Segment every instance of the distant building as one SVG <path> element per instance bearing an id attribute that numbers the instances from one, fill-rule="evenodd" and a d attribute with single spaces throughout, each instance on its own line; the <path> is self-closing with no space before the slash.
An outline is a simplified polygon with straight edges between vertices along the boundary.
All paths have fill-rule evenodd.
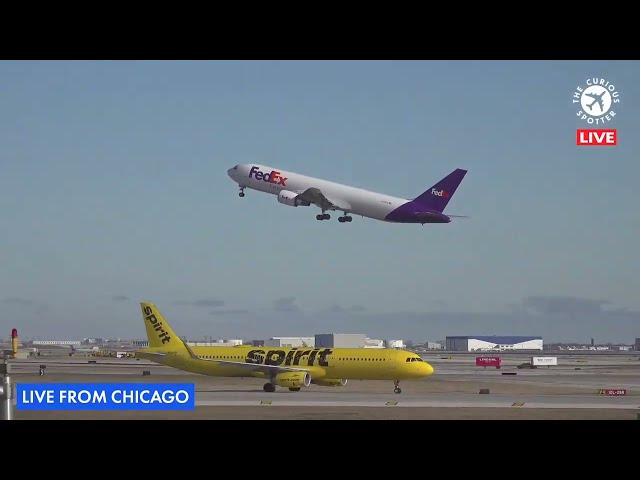
<path id="1" fill-rule="evenodd" d="M 562 350 L 573 351 L 595 351 L 599 347 L 588 345 L 575 344 L 561 343 L 555 343 L 553 344 L 546 344 L 544 349 L 550 351 L 555 350 L 564 351 Z"/>
<path id="2" fill-rule="evenodd" d="M 521 350 L 543 350 L 543 341 L 542 337 L 536 336 L 448 336 L 446 339 L 446 349 L 453 351 L 498 351 Z"/>
<path id="3" fill-rule="evenodd" d="M 401 349 L 405 348 L 405 345 L 403 340 L 401 339 L 398 339 L 394 340 L 389 340 L 388 344 L 388 348 L 392 348 Z"/>
<path id="4" fill-rule="evenodd" d="M 635 349 L 636 351 L 640 351 L 640 338 L 636 338 L 635 341 Z"/>
<path id="5" fill-rule="evenodd" d="M 429 350 L 438 350 L 443 348 L 442 345 L 442 343 L 436 342 L 431 342 L 427 341 L 425 344 L 425 348 Z"/>
<path id="6" fill-rule="evenodd" d="M 145 348 L 149 346 L 149 344 L 148 340 L 134 340 L 133 339 L 132 344 L 134 347 Z"/>
<path id="7" fill-rule="evenodd" d="M 31 343 L 34 345 L 41 345 L 62 346 L 81 345 L 81 341 L 77 340 L 35 340 Z"/>
<path id="8" fill-rule="evenodd" d="M 618 344 L 612 344 L 610 343 L 602 345 L 593 345 L 571 344 L 559 343 L 557 344 L 551 344 L 545 347 L 545 350 L 548 346 L 549 350 L 583 351 L 594 351 L 598 352 L 611 351 L 631 351 L 633 347 L 632 345 Z"/>
<path id="9" fill-rule="evenodd" d="M 362 334 L 330 334 L 315 334 L 315 347 L 334 348 L 363 348 L 366 343 L 366 335 Z"/>
<path id="10" fill-rule="evenodd" d="M 251 343 L 252 346 L 262 347 L 265 345 L 265 341 L 263 340 L 252 340 Z"/>
<path id="11" fill-rule="evenodd" d="M 243 341 L 240 339 L 230 339 L 226 340 L 224 339 L 220 339 L 216 342 L 206 341 L 190 341 L 186 343 L 190 346 L 209 347 L 217 346 L 218 347 L 226 347 L 242 345 Z"/>
<path id="12" fill-rule="evenodd" d="M 365 341 L 364 348 L 384 348 L 384 340 L 378 339 L 365 338 Z"/>
<path id="13" fill-rule="evenodd" d="M 264 342 L 264 346 L 287 347 L 315 347 L 315 337 L 273 337 Z"/>

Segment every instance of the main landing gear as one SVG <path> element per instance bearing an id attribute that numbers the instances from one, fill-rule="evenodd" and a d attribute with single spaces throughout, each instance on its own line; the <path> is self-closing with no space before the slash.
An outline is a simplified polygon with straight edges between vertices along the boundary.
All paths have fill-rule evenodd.
<path id="1" fill-rule="evenodd" d="M 352 217 L 346 214 L 348 213 L 344 212 L 344 216 L 339 217 L 338 220 L 341 223 L 350 222 L 352 221 Z"/>
<path id="2" fill-rule="evenodd" d="M 239 197 L 244 197 L 245 195 L 244 191 L 245 187 L 240 187 Z"/>
<path id="3" fill-rule="evenodd" d="M 346 214 L 346 211 L 343 216 L 338 217 L 338 221 L 341 223 L 350 222 L 352 222 L 352 217 Z M 331 218 L 330 214 L 322 212 L 324 213 L 317 215 L 316 214 L 316 219 L 320 221 L 324 220 L 328 220 Z"/>
<path id="4" fill-rule="evenodd" d="M 275 385 L 271 383 L 267 383 L 263 386 L 263 390 L 270 393 L 275 392 Z"/>
<path id="5" fill-rule="evenodd" d="M 401 390 L 399 386 L 399 380 L 394 380 L 394 393 L 399 394 L 401 393 Z"/>

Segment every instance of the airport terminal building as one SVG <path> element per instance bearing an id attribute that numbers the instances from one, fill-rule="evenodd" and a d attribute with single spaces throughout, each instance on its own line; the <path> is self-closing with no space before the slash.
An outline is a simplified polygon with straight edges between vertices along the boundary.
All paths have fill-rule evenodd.
<path id="1" fill-rule="evenodd" d="M 539 336 L 448 336 L 446 339 L 446 349 L 450 351 L 465 351 L 469 352 L 478 351 L 493 351 L 526 350 L 543 350 L 543 339 Z"/>
<path id="2" fill-rule="evenodd" d="M 315 346 L 323 348 L 363 348 L 366 344 L 366 335 L 362 334 L 339 334 L 332 333 L 328 334 L 315 334 Z"/>
<path id="3" fill-rule="evenodd" d="M 315 337 L 271 337 L 269 340 L 265 341 L 263 346 L 286 347 L 294 348 L 301 347 L 315 347 Z"/>

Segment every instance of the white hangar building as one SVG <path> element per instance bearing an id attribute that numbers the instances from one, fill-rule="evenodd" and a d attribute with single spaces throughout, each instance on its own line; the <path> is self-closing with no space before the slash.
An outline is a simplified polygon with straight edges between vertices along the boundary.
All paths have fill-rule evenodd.
<path id="1" fill-rule="evenodd" d="M 452 351 L 498 351 L 521 350 L 543 350 L 543 339 L 539 336 L 448 336 L 446 339 L 446 349 Z"/>

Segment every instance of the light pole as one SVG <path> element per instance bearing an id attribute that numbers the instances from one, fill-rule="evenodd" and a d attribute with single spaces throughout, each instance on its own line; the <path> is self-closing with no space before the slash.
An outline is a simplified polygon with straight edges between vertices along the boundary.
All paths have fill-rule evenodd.
<path id="1" fill-rule="evenodd" d="M 13 420 L 13 406 L 12 402 L 13 398 L 13 392 L 11 380 L 9 373 L 10 373 L 10 365 L 5 359 L 0 365 L 0 375 L 2 375 L 2 382 L 0 386 L 0 400 L 1 408 L 0 417 L 4 420 Z"/>

